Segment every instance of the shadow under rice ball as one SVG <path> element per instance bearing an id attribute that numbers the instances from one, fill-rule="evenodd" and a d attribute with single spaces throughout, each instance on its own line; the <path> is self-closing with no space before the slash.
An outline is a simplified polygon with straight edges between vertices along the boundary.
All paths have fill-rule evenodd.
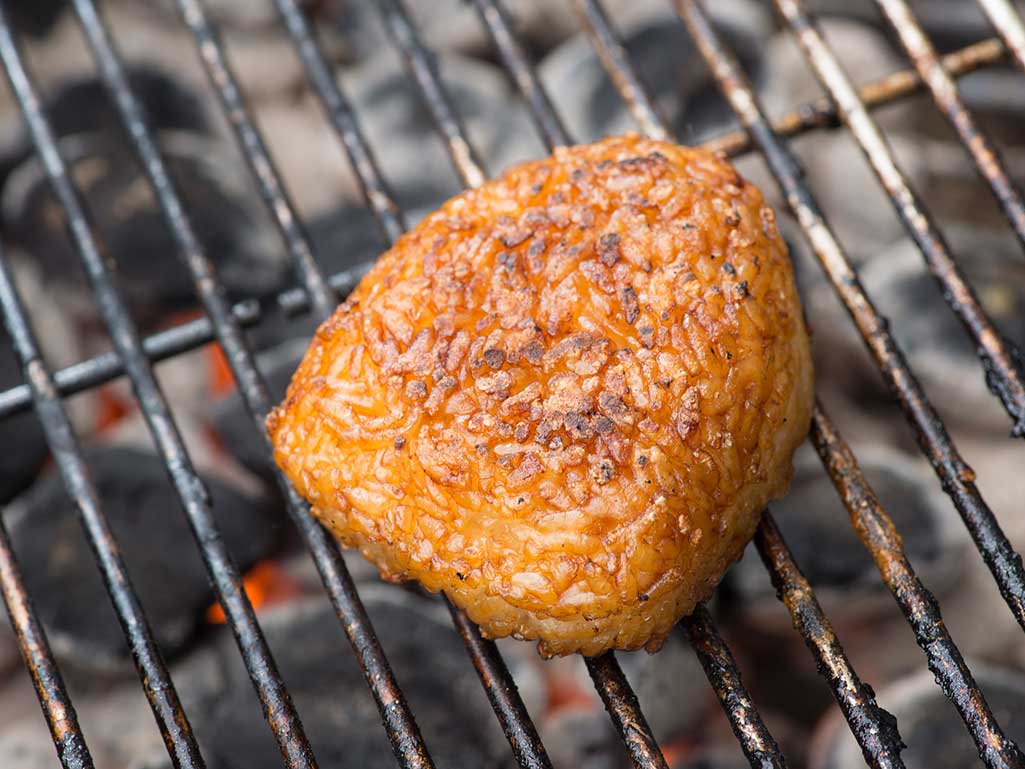
<path id="1" fill-rule="evenodd" d="M 542 655 L 660 647 L 674 623 L 707 596 L 753 534 L 765 503 L 787 490 L 793 451 L 807 433 L 813 388 L 808 342 L 786 248 L 760 192 L 725 162 L 704 151 L 629 135 L 557 150 L 550 158 L 513 167 L 498 179 L 451 199 L 394 244 L 317 333 L 269 427 L 278 464 L 344 545 L 358 547 L 390 580 L 416 579 L 431 591 L 443 591 L 492 637 L 537 639 Z"/>

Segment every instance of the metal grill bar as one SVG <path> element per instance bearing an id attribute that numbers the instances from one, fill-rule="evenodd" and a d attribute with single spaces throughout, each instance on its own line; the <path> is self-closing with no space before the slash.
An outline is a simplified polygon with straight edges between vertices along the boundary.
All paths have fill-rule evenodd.
<path id="1" fill-rule="evenodd" d="M 1013 419 L 1013 435 L 1025 437 L 1025 388 L 1020 358 L 1014 346 L 1005 340 L 983 309 L 977 297 L 951 256 L 945 241 L 897 165 L 890 147 L 858 97 L 852 83 L 799 0 L 775 0 L 776 7 L 795 35 L 814 73 L 836 105 L 842 120 L 850 130 L 887 194 L 904 226 L 911 235 L 940 286 L 944 298 L 967 330 L 983 363 L 987 381 Z"/>
<path id="2" fill-rule="evenodd" d="M 992 25 L 1011 52 L 1020 69 L 1025 73 L 1025 26 L 1021 16 L 1009 0 L 977 0 L 979 4 L 989 19 Z M 944 66 L 949 72 L 949 67 L 944 60 Z"/>
<path id="3" fill-rule="evenodd" d="M 866 294 L 851 264 L 826 223 L 816 201 L 801 180 L 803 172 L 793 155 L 772 129 L 735 61 L 706 20 L 702 11 L 691 0 L 674 0 L 732 106 L 761 151 L 829 279 L 854 321 L 877 365 L 899 402 L 914 431 L 920 447 L 932 465 L 945 491 L 952 499 L 1019 624 L 1025 627 L 1025 574 L 1020 557 L 1012 548 L 993 513 L 974 484 L 974 474 L 961 457 L 939 416 L 930 403 L 883 319 Z"/>
<path id="4" fill-rule="evenodd" d="M 798 166 L 784 144 L 773 135 L 752 91 L 732 55 L 722 44 L 699 3 L 694 0 L 675 0 L 678 10 L 733 107 L 759 145 L 817 251 L 833 251 L 836 258 L 844 259 L 838 245 L 823 220 L 809 191 L 793 175 Z M 900 569 L 901 587 L 892 591 L 909 619 L 932 666 L 935 660 L 943 660 L 944 689 L 959 711 L 988 766 L 1008 767 L 1025 765 L 1016 746 L 1004 737 L 963 661 L 946 632 L 938 613 L 923 611 L 934 601 L 908 566 Z M 834 440 L 827 445 L 822 459 L 832 474 L 831 462 L 842 468 L 854 462 L 850 450 L 833 429 L 821 407 L 817 407 L 813 417 L 813 435 L 830 433 Z M 892 574 L 894 554 L 902 546 L 891 523 L 890 539 L 862 537 L 886 580 Z M 862 505 L 868 503 L 870 491 L 865 483 L 861 488 L 867 495 L 858 497 L 850 493 L 850 487 L 837 487 L 860 536 L 865 528 Z"/>
<path id="5" fill-rule="evenodd" d="M 261 136 L 256 128 L 226 57 L 221 41 L 199 0 L 177 0 L 179 11 L 197 46 L 200 58 L 212 87 L 218 95 L 224 113 L 235 134 L 236 140 L 273 220 L 277 226 L 302 284 L 309 294 L 312 308 L 317 316 L 325 318 L 333 311 L 337 298 L 317 265 L 308 236 Z"/>
<path id="6" fill-rule="evenodd" d="M 0 589 L 24 661 L 31 675 L 38 698 L 60 761 L 64 769 L 93 769 L 94 765 L 78 722 L 76 713 L 65 688 L 62 678 L 54 660 L 45 634 L 32 608 L 16 563 L 6 529 L 0 519 Z"/>
<path id="7" fill-rule="evenodd" d="M 189 724 L 127 572 L 116 541 L 99 504 L 98 498 L 70 423 L 33 336 L 27 317 L 6 271 L 3 280 L 12 290 L 4 292 L 4 321 L 10 333 L 49 446 L 94 553 L 162 737 L 176 768 L 202 769 L 204 765 Z M 87 274 L 104 309 L 111 300 L 109 282 L 104 285 L 102 259 L 91 238 L 90 224 L 84 215 L 76 189 L 71 182 L 13 36 L 4 8 L 0 5 L 0 58 L 56 195 L 67 213 L 69 229 L 86 260 Z"/>
<path id="8" fill-rule="evenodd" d="M 601 3 L 585 0 L 572 0 L 572 6 L 583 23 L 583 29 L 590 39 L 605 68 L 641 130 L 647 137 L 670 142 L 673 138 L 667 127 L 669 123 L 659 112 L 650 95 L 650 90 L 643 82 L 639 74 L 632 65 L 629 55 L 613 30 L 609 19 Z"/>
<path id="9" fill-rule="evenodd" d="M 1004 735 L 942 620 L 938 604 L 915 574 L 905 554 L 900 536 L 861 471 L 852 453 L 821 406 L 817 404 L 811 435 L 811 440 L 850 513 L 852 523 L 871 554 L 879 570 L 912 627 L 917 641 L 927 656 L 929 666 L 947 697 L 953 702 L 974 740 L 984 762 L 991 767 L 1025 767 L 1025 759 L 1014 742 Z"/>
<path id="10" fill-rule="evenodd" d="M 245 404 L 258 429 L 268 454 L 273 450 L 262 426 L 270 407 L 266 385 L 255 366 L 246 340 L 231 311 L 213 268 L 202 249 L 148 129 L 140 106 L 129 88 L 122 63 L 91 0 L 76 0 L 74 5 L 103 78 L 154 191 L 202 303 L 212 323 Z M 395 755 L 403 766 L 426 768 L 433 766 L 415 722 L 389 666 L 335 542 L 311 516 L 306 505 L 278 471 L 276 476 L 285 496 L 287 508 L 313 554 L 318 571 L 378 705 Z M 277 671 L 263 663 L 256 670 L 271 697 L 261 697 L 266 716 L 280 743 L 290 747 L 285 760 L 291 765 L 313 765 L 314 760 L 302 732 L 301 724 Z M 239 587 L 242 602 L 239 606 L 223 605 L 235 636 L 246 630 L 244 609 L 251 606 Z M 248 641 L 241 645 L 247 665 L 257 660 Z M 263 640 L 253 619 L 254 644 Z"/>
<path id="11" fill-rule="evenodd" d="M 553 769 L 550 760 L 509 671 L 494 642 L 483 639 L 478 627 L 446 598 L 446 603 L 457 631 L 466 643 L 478 674 L 519 765 L 525 769 Z"/>
<path id="12" fill-rule="evenodd" d="M 690 616 L 683 619 L 678 626 L 681 633 L 690 643 L 719 699 L 746 756 L 752 767 L 759 769 L 786 769 L 786 763 L 777 743 L 767 729 L 742 681 L 735 661 L 729 649 L 714 626 L 711 616 L 703 605 L 698 605 Z"/>
<path id="13" fill-rule="evenodd" d="M 314 766 L 306 739 L 256 623 L 252 608 L 242 588 L 241 579 L 215 525 L 207 493 L 195 471 L 165 400 L 144 354 L 134 326 L 115 286 L 110 268 L 103 256 L 78 191 L 71 179 L 60 155 L 47 119 L 39 109 L 36 90 L 23 66 L 19 52 L 12 46 L 5 51 L 7 67 L 18 74 L 11 79 L 38 152 L 43 158 L 51 184 L 69 218 L 77 248 L 117 352 L 124 362 L 149 430 L 166 465 L 195 537 L 201 543 L 204 561 L 225 612 L 235 620 L 237 638 L 251 676 L 269 717 L 273 716 L 275 735 L 284 756 L 296 766 Z"/>
<path id="14" fill-rule="evenodd" d="M 568 145 L 572 143 L 565 127 L 556 112 L 546 92 L 540 83 L 535 70 L 516 39 L 506 12 L 500 4 L 491 0 L 472 0 L 490 36 L 501 56 L 506 69 L 513 78 L 521 94 L 527 102 L 530 114 L 544 142 L 548 147 Z"/>
<path id="15" fill-rule="evenodd" d="M 800 135 L 814 129 L 839 127 L 842 123 L 835 105 L 828 99 L 822 98 L 805 104 L 774 122 L 772 126 L 777 135 L 786 138 Z M 916 69 L 909 69 L 893 73 L 859 87 L 857 94 L 868 109 L 872 110 L 892 103 L 926 89 Z M 1001 61 L 1008 52 L 998 39 L 990 38 L 967 46 L 944 56 L 941 63 L 952 76 L 961 77 Z M 714 152 L 722 152 L 732 158 L 754 150 L 754 144 L 746 131 L 741 129 L 727 133 L 703 143 L 705 148 Z"/>
<path id="16" fill-rule="evenodd" d="M 878 707 L 870 690 L 860 681 L 815 597 L 811 587 L 801 573 L 767 509 L 754 539 L 780 597 L 790 612 L 795 625 L 815 658 L 819 669 L 826 678 L 868 762 L 874 767 L 901 767 L 900 751 L 903 747 L 893 716 Z M 617 39 L 598 0 L 575 0 L 580 7 L 590 37 L 599 48 Z M 658 119 L 651 98 L 644 87 L 621 92 L 632 114 L 650 119 Z M 633 66 L 629 57 L 624 57 L 618 64 L 632 72 Z M 733 720 L 734 729 L 739 731 L 744 721 Z M 722 696 L 723 706 L 732 714 L 728 700 Z M 614 83 L 626 82 L 627 78 L 613 76 Z M 747 755 L 754 764 L 757 757 L 752 751 Z M 613 57 L 602 55 L 602 60 L 609 63 Z M 629 79 L 640 83 L 634 74 Z"/>
<path id="17" fill-rule="evenodd" d="M 54 659 L 45 633 L 34 611 L 18 567 L 8 534 L 0 510 L 0 591 L 24 661 L 29 672 L 60 761 L 64 769 L 93 769 L 93 762 L 78 722 L 76 713 Z M 4 257 L 0 254 L 0 306 L 7 308 L 16 300 L 12 280 Z"/>
<path id="18" fill-rule="evenodd" d="M 215 340 L 215 331 L 208 317 L 204 316 L 147 336 L 142 340 L 144 351 L 151 361 L 158 362 L 192 350 Z M 58 392 L 61 396 L 73 395 L 124 375 L 124 368 L 116 354 L 108 351 L 53 372 Z M 31 394 L 27 385 L 20 384 L 0 393 L 0 418 L 29 409 L 31 405 Z M 309 294 L 304 288 L 294 288 L 280 294 L 277 299 L 278 305 L 290 317 L 310 311 Z M 263 321 L 263 312 L 257 300 L 242 300 L 230 308 L 241 328 L 247 328 Z M 332 274 L 327 280 L 332 290 L 343 294 L 349 292 L 368 268 L 368 263 Z"/>
<path id="19" fill-rule="evenodd" d="M 375 161 L 369 152 L 350 103 L 339 88 L 329 65 L 318 45 L 308 23 L 294 0 L 273 0 L 295 45 L 301 61 L 334 129 L 341 139 L 362 187 L 363 192 L 388 243 L 396 240 L 407 227 L 403 216 L 382 177 Z"/>
<path id="20" fill-rule="evenodd" d="M 894 717 L 876 703 L 872 690 L 863 683 L 854 671 L 836 635 L 813 593 L 810 585 L 795 562 L 773 519 L 766 513 L 755 537 L 756 547 L 771 576 L 773 584 L 790 613 L 795 627 L 801 635 L 816 661 L 819 671 L 828 681 L 842 712 L 857 740 L 868 765 L 872 767 L 904 767 L 899 754 L 904 747 Z"/>
<path id="21" fill-rule="evenodd" d="M 877 0 L 878 5 L 890 23 L 929 91 L 936 105 L 951 124 L 975 163 L 980 174 L 989 185 L 1021 243 L 1025 247 L 1025 204 L 1020 190 L 1010 178 L 997 150 L 985 132 L 976 123 L 960 96 L 956 84 L 944 69 L 937 53 L 904 0 Z"/>
<path id="22" fill-rule="evenodd" d="M 615 657 L 611 651 L 596 657 L 585 658 L 586 666 L 605 707 L 625 744 L 635 766 L 656 769 L 668 769 L 665 759 L 640 708 L 636 697 Z"/>

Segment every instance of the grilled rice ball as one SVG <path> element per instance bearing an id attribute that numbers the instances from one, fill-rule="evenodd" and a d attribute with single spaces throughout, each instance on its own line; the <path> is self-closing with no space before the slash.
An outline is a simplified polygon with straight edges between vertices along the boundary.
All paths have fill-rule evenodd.
<path id="1" fill-rule="evenodd" d="M 707 597 L 752 536 L 764 505 L 788 487 L 793 452 L 808 430 L 813 382 L 807 336 L 785 244 L 759 191 L 725 162 L 704 151 L 628 136 L 557 150 L 550 158 L 513 167 L 500 178 L 451 199 L 394 244 L 318 332 L 268 426 L 280 467 L 344 546 L 357 547 L 390 580 L 416 579 L 430 591 L 443 591 L 492 637 L 537 639 L 543 656 L 660 647 L 675 622 Z"/>

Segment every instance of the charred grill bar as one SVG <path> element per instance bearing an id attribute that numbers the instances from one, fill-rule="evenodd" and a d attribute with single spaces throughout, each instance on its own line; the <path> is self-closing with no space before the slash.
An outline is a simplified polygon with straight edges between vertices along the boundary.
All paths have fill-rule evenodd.
<path id="1" fill-rule="evenodd" d="M 73 0 L 86 37 L 206 310 L 205 317 L 141 339 L 128 319 L 83 206 L 56 146 L 7 18 L 0 9 L 0 55 L 103 309 L 116 350 L 50 374 L 42 359 L 9 272 L 0 254 L 0 304 L 28 383 L 0 394 L 0 418 L 35 406 L 62 474 L 79 510 L 173 763 L 181 768 L 204 766 L 187 720 L 130 584 L 60 400 L 127 373 L 172 476 L 287 767 L 316 766 L 300 721 L 265 643 L 236 571 L 213 525 L 207 502 L 150 365 L 215 340 L 223 347 L 250 415 L 260 426 L 271 402 L 241 330 L 262 321 L 256 302 L 228 303 L 213 267 L 200 247 L 93 0 Z M 957 94 L 952 78 L 998 62 L 1010 52 L 1024 68 L 1022 19 L 1004 0 L 979 0 L 1002 41 L 986 40 L 938 58 L 903 2 L 879 1 L 916 66 L 854 91 L 797 0 L 778 0 L 778 6 L 836 104 L 823 100 L 804 107 L 771 127 L 697 2 L 678 0 L 678 9 L 746 129 L 707 144 L 734 156 L 756 148 L 765 156 L 830 278 L 917 433 L 919 443 L 952 498 L 1017 620 L 1025 626 L 1025 572 L 940 421 L 823 219 L 781 137 L 847 123 L 936 276 L 949 292 L 948 303 L 973 334 L 998 395 L 1022 435 L 1025 402 L 1020 365 L 982 310 L 932 224 L 895 166 L 867 110 L 925 88 L 955 126 L 1021 239 L 1025 232 L 1022 199 Z M 939 616 L 938 605 L 908 565 L 896 531 L 828 417 L 817 407 L 812 439 L 863 541 L 913 628 L 944 691 L 959 710 L 988 767 L 1021 767 L 1025 760 L 999 727 Z M 175 0 L 301 284 L 278 298 L 288 315 L 311 311 L 323 318 L 359 277 L 359 270 L 326 277 L 319 268 L 308 237 L 253 120 L 201 0 Z M 870 765 L 899 768 L 902 745 L 895 724 L 858 677 L 768 512 L 755 542 L 796 627 L 813 653 Z M 308 547 L 378 705 L 397 760 L 405 767 L 431 767 L 429 754 L 334 542 L 282 480 L 287 506 Z M 293 0 L 274 0 L 312 84 L 352 164 L 374 216 L 389 243 L 404 231 L 404 221 L 305 17 Z M 34 617 L 7 538 L 0 529 L 0 586 L 63 766 L 88 768 L 93 764 L 42 629 Z M 680 627 L 692 643 L 752 766 L 786 766 L 745 688 L 735 663 L 706 610 L 700 609 Z M 387 0 L 378 6 L 465 185 L 478 186 L 487 175 L 400 0 Z M 461 612 L 448 607 L 520 766 L 543 769 L 551 764 L 499 652 Z M 598 1 L 573 0 L 605 67 L 644 133 L 661 138 L 669 134 Z M 545 142 L 551 147 L 571 140 L 496 0 L 474 1 Z M 667 765 L 613 654 L 588 661 L 589 672 L 636 765 L 662 768 Z"/>

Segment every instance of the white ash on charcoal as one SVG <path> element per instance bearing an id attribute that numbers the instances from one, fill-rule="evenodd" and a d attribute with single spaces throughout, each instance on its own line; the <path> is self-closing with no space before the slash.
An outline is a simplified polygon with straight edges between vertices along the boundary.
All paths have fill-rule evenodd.
<path id="1" fill-rule="evenodd" d="M 849 516 L 833 484 L 814 451 L 806 444 L 799 449 L 788 494 L 769 507 L 789 548 L 837 631 L 898 618 L 895 604 L 870 555 L 849 521 Z M 904 539 L 905 552 L 922 580 L 941 600 L 960 580 L 965 552 L 969 546 L 961 525 L 925 461 L 884 446 L 858 447 L 856 451 L 861 469 Z M 738 608 L 745 622 L 784 634 L 791 634 L 790 617 L 778 611 L 776 594 L 764 566 L 752 543 L 742 559 L 728 574 L 727 581 L 741 604 Z"/>
<path id="2" fill-rule="evenodd" d="M 378 163 L 398 202 L 414 221 L 463 188 L 418 87 L 390 45 L 373 58 L 342 76 L 365 133 L 376 150 Z M 452 53 L 438 56 L 436 62 L 440 76 L 473 146 L 494 175 L 511 162 L 544 156 L 544 149 L 535 136 L 525 110 L 515 97 L 506 75 L 494 65 Z"/>
<path id="3" fill-rule="evenodd" d="M 554 767 L 558 769 L 569 769 L 576 767 L 583 769 L 626 769 L 631 765 L 629 756 L 608 715 L 601 707 L 588 707 L 574 706 L 560 709 L 547 718 L 540 726 L 540 735 Z"/>
<path id="4" fill-rule="evenodd" d="M 360 593 L 385 651 L 438 766 L 502 767 L 508 762 L 509 749 L 464 647 L 441 605 L 392 586 L 364 586 Z M 380 715 L 337 617 L 326 598 L 297 601 L 263 612 L 260 621 L 319 761 L 326 765 L 353 765 L 374 769 L 394 766 L 394 757 L 381 723 Z M 260 705 L 233 641 L 226 632 L 223 644 L 227 690 L 208 711 L 193 719 L 209 765 L 218 769 L 279 767 L 281 758 L 261 713 Z"/>
<path id="5" fill-rule="evenodd" d="M 85 677 L 72 671 L 65 681 L 93 758 L 96 765 L 134 769 L 170 769 L 171 765 L 143 689 L 136 680 L 114 681 Z M 26 670 L 19 670 L 15 678 L 5 685 L 0 685 L 0 716 L 5 706 L 11 705 L 10 718 L 0 718 L 0 752 L 8 769 L 57 769 L 60 765 Z M 169 666 L 171 677 L 187 714 L 192 715 L 208 707 L 221 691 L 225 683 L 220 654 L 213 643 L 207 643 Z"/>
<path id="6" fill-rule="evenodd" d="M 907 746 L 900 756 L 908 769 L 972 769 L 983 766 L 971 737 L 953 705 L 942 692 L 930 671 L 923 670 L 891 683 L 877 693 L 877 702 L 896 717 L 901 736 Z M 1025 744 L 1025 674 L 1019 669 L 993 665 L 969 659 L 968 664 L 997 721 L 1008 737 L 1019 745 Z M 809 765 L 810 769 L 852 769 L 865 766 L 860 748 L 835 707 L 820 723 L 813 740 Z"/>
<path id="7" fill-rule="evenodd" d="M 939 285 L 927 270 L 920 250 L 907 237 L 892 245 L 862 269 L 861 281 L 881 313 L 890 320 L 893 333 L 941 416 L 952 426 L 997 435 L 1007 435 L 1011 420 L 987 385 L 983 365 L 962 323 L 943 299 Z M 1009 343 L 1020 348 L 1025 342 L 1025 289 L 1020 289 L 1025 277 L 1018 246 L 1010 232 L 991 232 L 977 228 L 944 227 L 950 250 L 981 303 Z M 847 317 L 822 287 L 809 295 L 806 307 L 813 326 L 813 349 L 820 378 L 842 388 L 859 403 L 893 400 Z"/>
<path id="8" fill-rule="evenodd" d="M 122 447 L 94 447 L 86 450 L 86 459 L 102 505 L 159 646 L 168 658 L 184 650 L 203 622 L 204 613 L 213 601 L 208 577 L 179 500 L 170 483 L 164 463 L 152 452 Z M 79 669 L 117 673 L 131 668 L 127 647 L 73 505 L 56 473 L 51 471 L 5 510 L 4 517 L 23 572 L 24 582 L 56 653 Z M 246 569 L 276 549 L 281 519 L 258 498 L 250 496 L 216 478 L 207 476 L 202 479 L 212 498 L 214 515 L 222 537 L 240 569 Z"/>
<path id="9" fill-rule="evenodd" d="M 650 89 L 660 110 L 683 143 L 694 143 L 733 124 L 732 112 L 718 93 L 714 80 L 692 40 L 674 12 L 665 4 L 641 3 L 642 11 L 636 11 L 618 24 L 623 42 L 642 79 Z M 622 98 L 616 90 L 586 34 L 579 32 L 541 60 L 539 74 L 568 129 L 576 141 L 590 141 L 636 128 Z M 718 30 L 742 59 L 743 64 L 756 80 L 761 80 L 760 48 L 772 29 L 769 16 L 761 5 L 743 0 L 733 0 L 710 5 L 709 11 Z"/>
<path id="10" fill-rule="evenodd" d="M 939 111 L 930 105 L 927 109 L 916 110 L 911 125 L 927 159 L 928 180 L 922 191 L 923 198 L 936 219 L 942 223 L 1007 231 L 1007 220 L 995 199 L 980 178 L 978 169 L 968 151 L 960 144 L 949 124 Z M 959 92 L 978 124 L 994 142 L 1012 179 L 1020 185 L 1025 181 L 1025 145 L 1020 132 L 1021 115 L 1025 107 L 1025 90 L 1021 86 L 1021 73 L 1013 67 L 986 69 L 958 79 Z"/>

